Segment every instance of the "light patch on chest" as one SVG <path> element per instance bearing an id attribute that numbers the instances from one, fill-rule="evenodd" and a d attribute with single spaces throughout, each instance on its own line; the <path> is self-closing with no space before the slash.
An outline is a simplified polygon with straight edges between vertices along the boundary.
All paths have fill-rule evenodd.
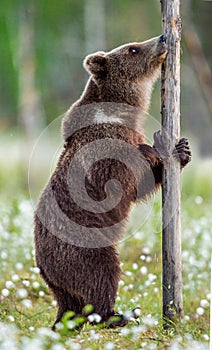
<path id="1" fill-rule="evenodd" d="M 120 118 L 113 116 L 108 116 L 101 110 L 99 110 L 94 116 L 94 123 L 99 123 L 97 124 L 106 123 L 118 123 L 122 124 L 123 120 Z"/>

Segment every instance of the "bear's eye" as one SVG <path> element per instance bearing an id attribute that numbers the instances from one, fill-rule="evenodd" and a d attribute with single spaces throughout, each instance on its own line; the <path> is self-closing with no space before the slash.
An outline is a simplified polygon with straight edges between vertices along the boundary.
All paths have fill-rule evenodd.
<path id="1" fill-rule="evenodd" d="M 130 47 L 129 50 L 130 53 L 134 55 L 139 53 L 140 52 L 140 48 L 138 47 Z"/>

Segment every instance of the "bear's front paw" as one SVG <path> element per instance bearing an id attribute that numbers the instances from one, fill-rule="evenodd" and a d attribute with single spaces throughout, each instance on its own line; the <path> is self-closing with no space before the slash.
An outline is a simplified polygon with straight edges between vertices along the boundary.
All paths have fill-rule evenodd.
<path id="1" fill-rule="evenodd" d="M 179 159 L 180 161 L 181 167 L 183 167 L 188 164 L 191 160 L 191 151 L 189 145 L 188 139 L 183 137 L 184 138 L 181 138 L 177 144 L 176 143 L 175 149 L 173 153 L 173 155 Z"/>

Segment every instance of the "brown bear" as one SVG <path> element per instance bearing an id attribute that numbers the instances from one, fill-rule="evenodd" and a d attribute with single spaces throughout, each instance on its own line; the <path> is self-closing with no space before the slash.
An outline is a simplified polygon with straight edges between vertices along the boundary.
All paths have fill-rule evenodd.
<path id="1" fill-rule="evenodd" d="M 167 54 L 164 37 L 160 36 L 141 43 L 132 43 L 121 46 L 109 52 L 98 52 L 85 57 L 84 66 L 91 75 L 80 99 L 74 103 L 65 116 L 62 125 L 62 132 L 64 139 L 64 147 L 55 170 L 41 196 L 35 214 L 35 239 L 36 259 L 41 275 L 49 287 L 58 303 L 58 312 L 55 324 L 60 321 L 66 311 L 72 310 L 76 314 L 83 314 L 83 309 L 88 303 L 94 307 L 93 311 L 101 316 L 102 322 L 107 322 L 111 316 L 115 315 L 114 306 L 121 270 L 116 245 L 124 232 L 132 203 L 146 199 L 161 185 L 163 160 L 157 149 L 146 144 L 140 124 L 148 110 L 153 85 L 160 73 L 160 67 Z M 187 139 L 182 138 L 178 143 L 175 150 L 182 167 L 190 161 L 191 155 Z M 112 326 L 125 324 L 124 318 L 120 317 L 120 322 L 108 323 Z"/>

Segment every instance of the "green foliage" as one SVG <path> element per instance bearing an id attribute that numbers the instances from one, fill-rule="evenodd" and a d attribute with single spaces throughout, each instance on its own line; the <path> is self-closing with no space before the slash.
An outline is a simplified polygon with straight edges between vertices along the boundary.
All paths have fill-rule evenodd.
<path id="1" fill-rule="evenodd" d="M 90 315 L 88 314 L 92 313 L 93 309 L 93 306 L 90 304 L 86 305 L 83 309 L 83 313 L 86 315 Z"/>
<path id="2" fill-rule="evenodd" d="M 86 76 L 82 67 L 82 61 L 86 53 L 85 1 L 69 0 L 53 1 L 23 1 L 1 0 L 0 25 L 1 36 L 0 49 L 1 53 L 0 58 L 1 75 L 0 86 L 0 103 L 1 107 L 0 126 L 3 130 L 11 125 L 16 126 L 18 122 L 21 86 L 20 82 L 22 62 L 20 55 L 23 46 L 20 41 L 20 31 L 28 22 L 33 33 L 32 46 L 32 56 L 35 60 L 35 80 L 38 97 L 40 101 L 46 124 L 62 113 L 80 94 L 83 88 Z M 103 2 L 104 6 L 103 10 L 104 14 L 106 45 L 105 49 L 110 49 L 116 46 L 129 41 L 141 41 L 160 34 L 161 30 L 161 21 L 160 6 L 158 2 L 154 0 L 143 1 L 137 0 L 120 0 L 114 1 L 108 0 Z M 194 23 L 198 25 L 201 32 L 201 37 L 210 62 L 210 40 L 208 27 L 211 22 L 211 17 L 209 11 L 211 7 L 209 2 L 192 0 L 192 7 Z M 100 24 L 97 20 L 93 19 L 96 33 Z M 153 110 L 153 115 L 158 115 L 158 104 Z M 188 100 L 182 99 L 183 104 L 189 105 Z M 190 56 L 187 61 L 190 67 Z M 182 60 L 186 59 L 183 54 Z"/>

